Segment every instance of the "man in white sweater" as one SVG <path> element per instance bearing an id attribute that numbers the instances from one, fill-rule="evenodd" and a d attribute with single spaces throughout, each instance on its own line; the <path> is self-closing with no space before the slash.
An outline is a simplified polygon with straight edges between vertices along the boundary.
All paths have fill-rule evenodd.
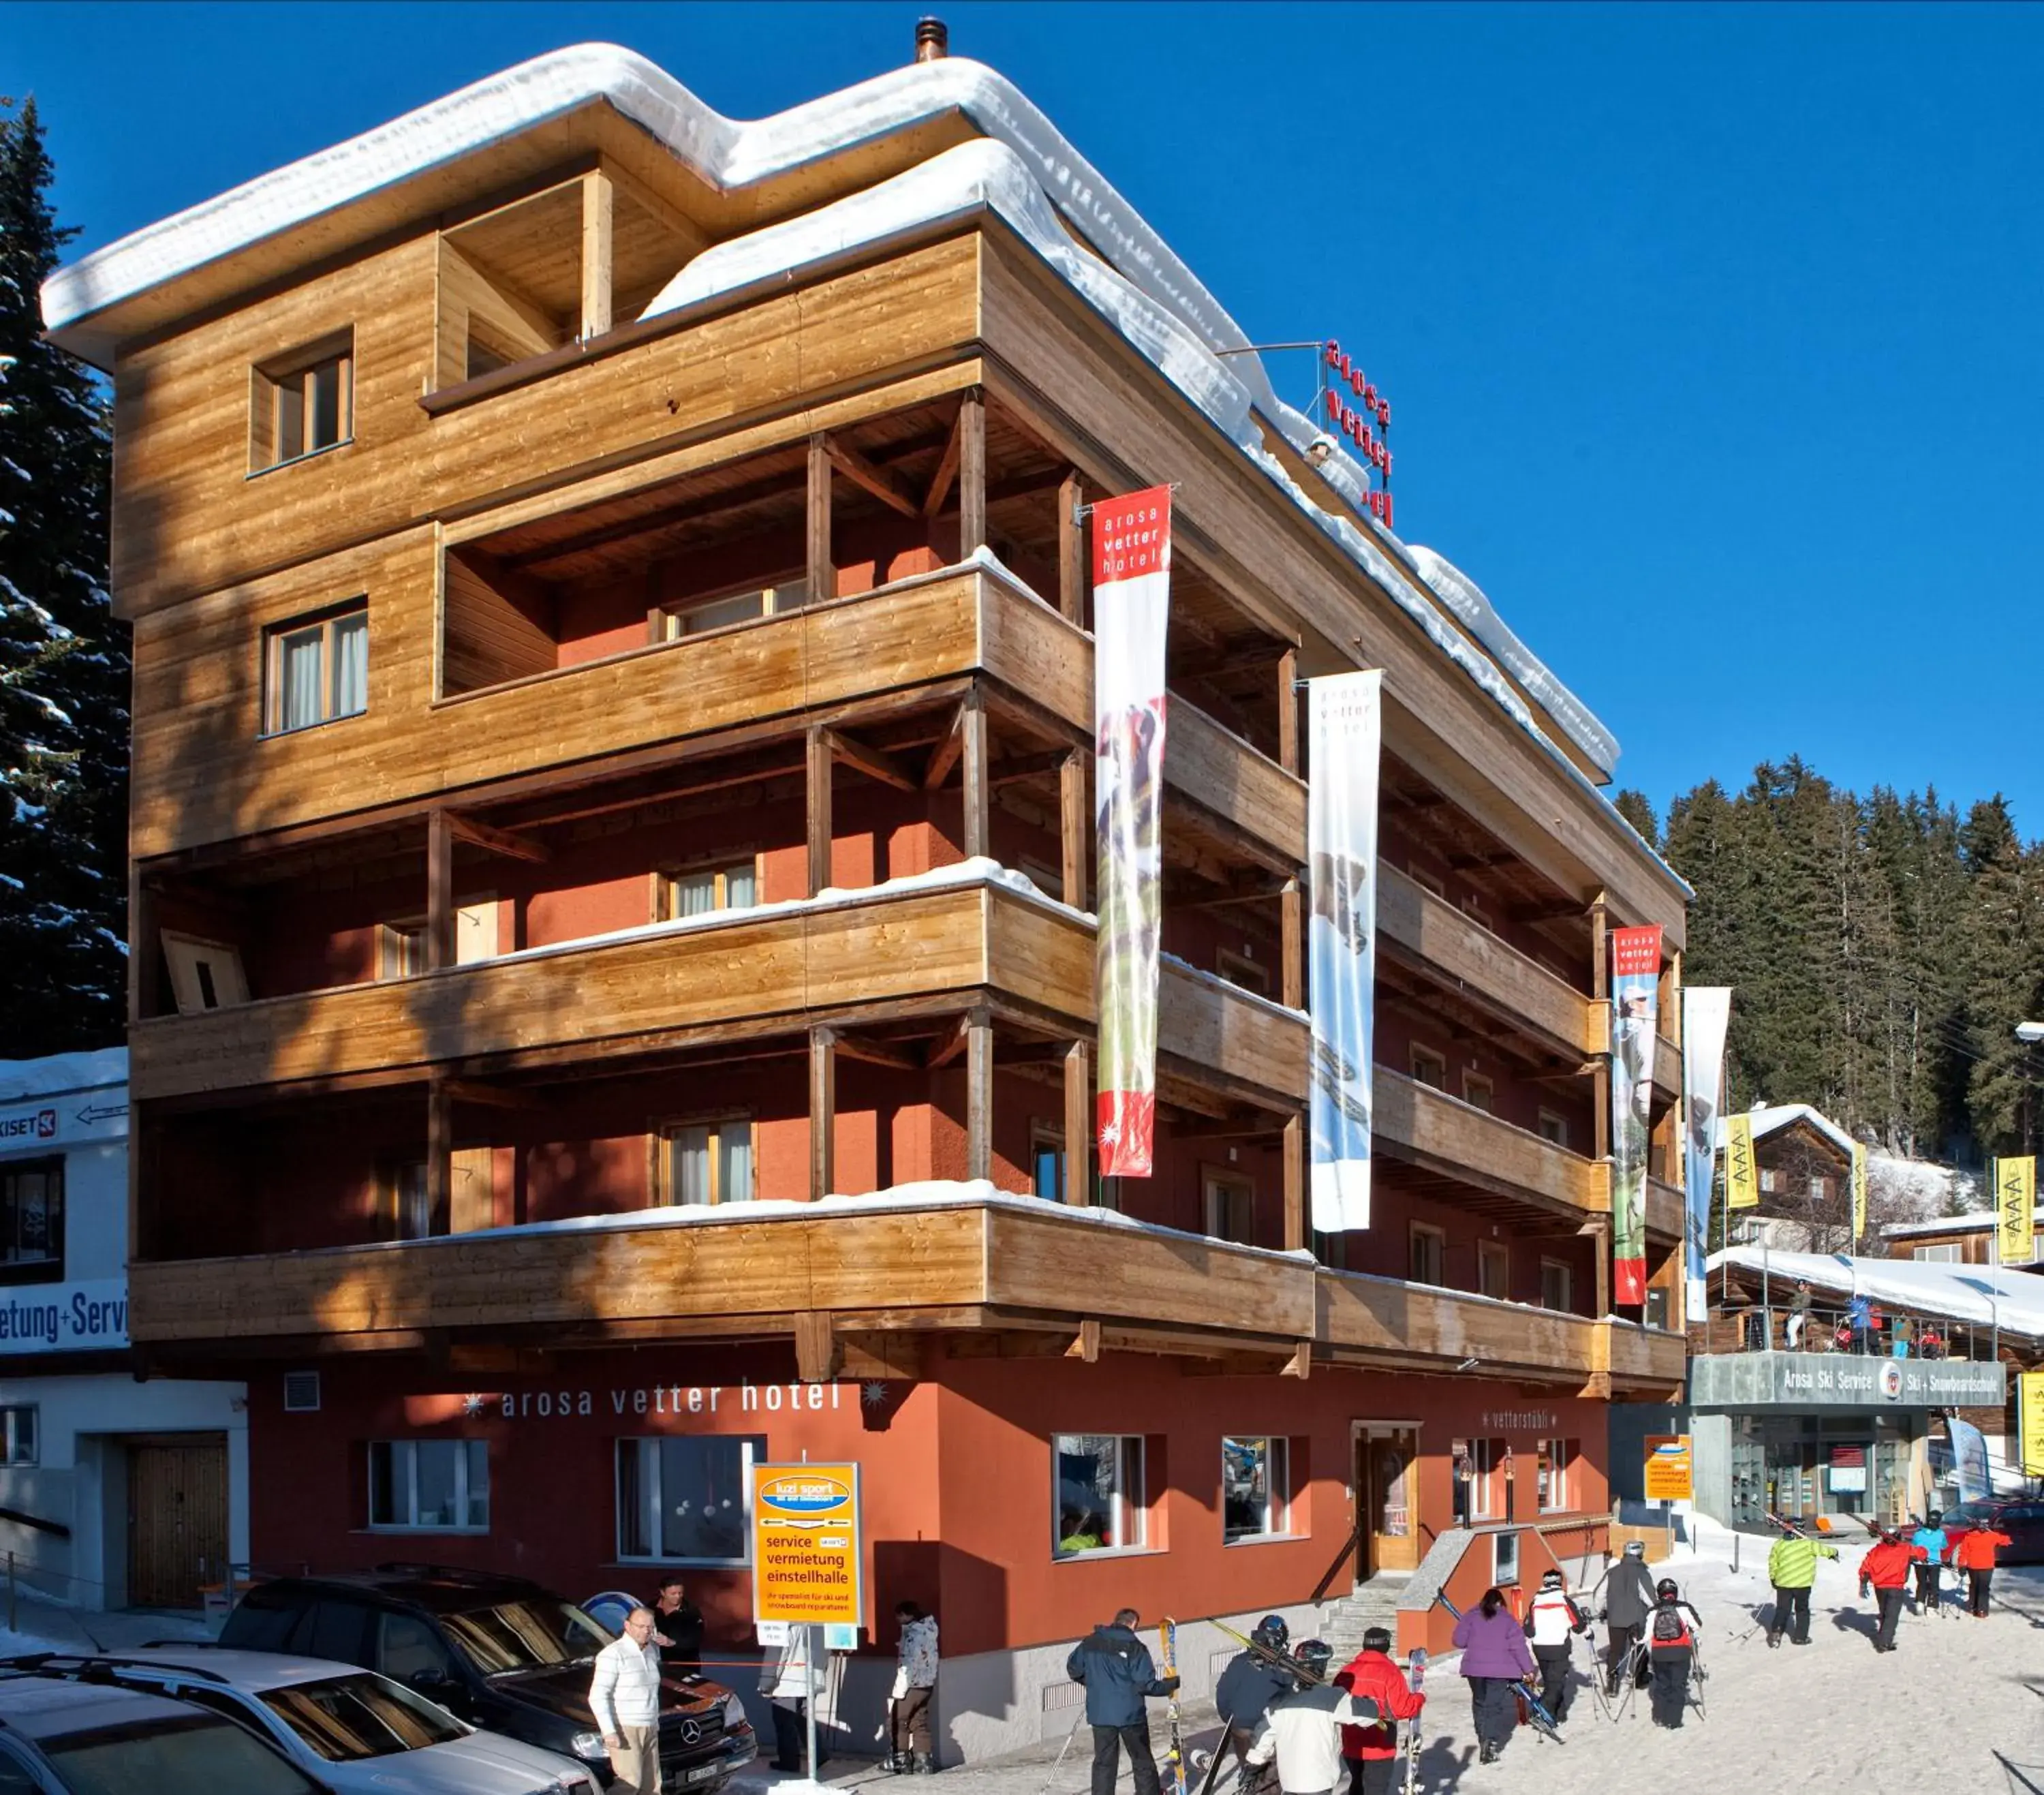
<path id="1" fill-rule="evenodd" d="M 1347 1784 L 1348 1770 L 1342 1755 L 1343 1726 L 1366 1724 L 1381 1718 L 1376 1701 L 1354 1696 L 1327 1679 L 1332 1649 L 1321 1641 L 1308 1640 L 1292 1649 L 1291 1657 L 1315 1680 L 1289 1695 L 1274 1700 L 1246 1757 L 1248 1766 L 1274 1764 L 1283 1795 L 1329 1795 Z"/>
<path id="2" fill-rule="evenodd" d="M 589 1701 L 614 1773 L 613 1795 L 659 1795 L 661 1783 L 658 1746 L 658 1726 L 661 1698 L 660 1655 L 651 1642 L 656 1619 L 650 1609 L 640 1606 L 632 1610 L 624 1620 L 622 1635 L 602 1648 L 596 1658 Z"/>

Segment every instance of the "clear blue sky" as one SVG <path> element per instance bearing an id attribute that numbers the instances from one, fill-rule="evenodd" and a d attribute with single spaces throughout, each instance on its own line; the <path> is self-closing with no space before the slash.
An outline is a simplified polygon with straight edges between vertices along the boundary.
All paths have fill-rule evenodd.
<path id="1" fill-rule="evenodd" d="M 1400 532 L 1458 562 L 1621 737 L 1619 781 L 1666 800 L 1708 775 L 1739 786 L 1757 760 L 1798 752 L 1842 784 L 1936 787 L 1961 802 L 2004 790 L 2026 836 L 2044 834 L 2044 623 L 2039 623 L 2044 375 L 2044 136 L 2034 123 L 2044 70 L 2044 8 L 976 6 L 0 6 L 0 90 L 36 93 L 52 130 L 60 210 L 88 248 L 544 48 L 605 38 L 647 53 L 724 113 L 756 117 L 905 61 L 920 10 L 947 17 L 954 46 L 1012 78 L 1133 202 L 1258 340 L 1337 336 L 1393 396 Z M 1311 371 L 1278 361 L 1280 390 L 1302 397 Z"/>

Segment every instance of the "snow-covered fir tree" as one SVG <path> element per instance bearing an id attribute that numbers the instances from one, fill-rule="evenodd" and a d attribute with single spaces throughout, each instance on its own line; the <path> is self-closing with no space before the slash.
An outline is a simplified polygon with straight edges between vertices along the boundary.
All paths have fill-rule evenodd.
<path id="1" fill-rule="evenodd" d="M 126 629 L 113 618 L 108 593 L 110 440 L 105 399 L 90 372 L 43 340 L 39 290 L 71 233 L 59 229 L 46 196 L 53 171 L 34 104 L 0 102 L 0 1059 L 117 1044 L 125 1020 L 129 658 Z"/>

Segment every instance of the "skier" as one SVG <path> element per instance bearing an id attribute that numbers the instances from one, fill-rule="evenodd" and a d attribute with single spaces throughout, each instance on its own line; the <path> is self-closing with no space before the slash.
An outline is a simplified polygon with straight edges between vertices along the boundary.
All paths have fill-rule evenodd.
<path id="1" fill-rule="evenodd" d="M 1767 1571 L 1774 1591 L 1774 1604 L 1766 1640 L 1770 1648 L 1778 1647 L 1785 1631 L 1796 1646 L 1809 1643 L 1810 1604 L 1818 1557 L 1838 1558 L 1836 1548 L 1800 1532 L 1785 1520 L 1781 1520 L 1782 1536 L 1770 1550 Z"/>
<path id="2" fill-rule="evenodd" d="M 1651 1666 L 1653 1722 L 1658 1726 L 1673 1730 L 1682 1727 L 1689 1682 L 1701 1625 L 1697 1611 L 1682 1597 L 1673 1579 L 1664 1578 L 1655 1586 L 1656 1605 L 1648 1624 L 1648 1653 Z"/>
<path id="3" fill-rule="evenodd" d="M 1990 1590 L 1997 1547 L 2008 1547 L 2011 1543 L 2011 1537 L 1984 1521 L 1977 1521 L 1959 1537 L 1953 1552 L 1953 1562 L 1966 1572 L 1969 1582 L 1969 1608 L 1974 1618 L 1985 1618 L 1989 1612 Z"/>
<path id="4" fill-rule="evenodd" d="M 1412 1721 L 1424 1707 L 1425 1694 L 1410 1688 L 1404 1676 L 1390 1655 L 1393 1639 L 1386 1628 L 1372 1626 L 1364 1632 L 1361 1651 L 1334 1680 L 1337 1685 L 1376 1704 L 1381 1717 L 1374 1725 L 1345 1727 L 1343 1735 L 1343 1754 L 1351 1768 L 1348 1795 L 1390 1795 L 1398 1781 L 1399 1742 L 1397 1721 Z"/>
<path id="5" fill-rule="evenodd" d="M 1461 1674 L 1470 1683 L 1474 1724 L 1480 1748 L 1480 1762 L 1488 1764 L 1496 1762 L 1517 1724 L 1516 1707 L 1511 1685 L 1515 1680 L 1531 1678 L 1537 1672 L 1520 1623 L 1505 1609 L 1502 1592 L 1495 1587 L 1486 1591 L 1478 1608 L 1465 1611 L 1455 1624 L 1452 1644 L 1462 1651 Z"/>
<path id="6" fill-rule="evenodd" d="M 1158 1678 L 1151 1655 L 1135 1635 L 1139 1612 L 1124 1607 L 1111 1622 L 1098 1626 L 1074 1647 L 1067 1660 L 1068 1678 L 1085 1686 L 1085 1714 L 1094 1738 L 1090 1795 L 1114 1795 L 1121 1750 L 1127 1749 L 1137 1795 L 1160 1795 L 1159 1777 L 1151 1750 L 1144 1699 L 1170 1696 L 1178 1686 L 1178 1678 Z"/>
<path id="7" fill-rule="evenodd" d="M 1295 1685 L 1292 1676 L 1255 1651 L 1246 1649 L 1237 1655 L 1224 1670 L 1216 1688 L 1216 1707 L 1228 1729 L 1228 1743 L 1234 1750 L 1238 1764 L 1246 1769 L 1248 1753 L 1272 1701 L 1292 1692 Z M 1285 1652 L 1289 1644 L 1289 1628 L 1281 1616 L 1266 1615 L 1251 1632 L 1251 1641 L 1270 1651 Z"/>
<path id="8" fill-rule="evenodd" d="M 1251 1766 L 1274 1762 L 1283 1795 L 1331 1795 L 1343 1777 L 1342 1735 L 1346 1724 L 1375 1721 L 1380 1712 L 1376 1701 L 1357 1697 L 1326 1679 L 1333 1648 L 1317 1639 L 1303 1642 L 1291 1655 L 1319 1682 L 1272 1701 L 1247 1757 Z"/>
<path id="9" fill-rule="evenodd" d="M 1539 1701 L 1558 1724 L 1566 1720 L 1570 1697 L 1570 1668 L 1572 1635 L 1587 1632 L 1589 1620 L 1566 1589 L 1561 1570 L 1550 1569 L 1543 1574 L 1540 1589 L 1531 1605 L 1523 1624 L 1541 1671 Z"/>
<path id="10" fill-rule="evenodd" d="M 1621 1558 L 1608 1570 L 1600 1587 L 1604 1593 L 1604 1605 L 1598 1616 L 1608 1621 L 1608 1651 L 1606 1684 L 1608 1696 L 1616 1698 L 1631 1648 L 1640 1640 L 1646 1617 L 1655 1603 L 1654 1585 L 1645 1563 L 1643 1542 L 1627 1541 Z M 1649 1670 L 1642 1656 L 1636 1673 L 1636 1686 L 1646 1687 Z"/>
<path id="11" fill-rule="evenodd" d="M 1934 1509 L 1928 1512 L 1925 1525 L 1917 1529 L 1911 1537 L 1911 1545 L 1922 1548 L 1925 1560 L 1915 1567 L 1916 1600 L 1919 1613 L 1936 1612 L 1940 1606 L 1940 1583 L 1942 1566 L 1950 1543 L 1942 1527 L 1942 1512 Z"/>
<path id="12" fill-rule="evenodd" d="M 1858 1592 L 1864 1599 L 1870 1583 L 1877 1595 L 1880 1617 L 1874 1643 L 1877 1652 L 1888 1653 L 1895 1650 L 1894 1636 L 1911 1562 L 1921 1562 L 1926 1556 L 1925 1549 L 1882 1531 L 1862 1560 L 1858 1572 Z"/>

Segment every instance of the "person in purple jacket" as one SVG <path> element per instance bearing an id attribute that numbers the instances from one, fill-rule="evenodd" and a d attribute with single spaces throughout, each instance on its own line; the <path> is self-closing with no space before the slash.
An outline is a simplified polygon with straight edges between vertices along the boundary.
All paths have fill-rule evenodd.
<path id="1" fill-rule="evenodd" d="M 1474 1724 L 1483 1765 L 1496 1762 L 1517 1724 L 1516 1704 L 1510 1686 L 1515 1681 L 1533 1678 L 1537 1673 L 1520 1622 L 1507 1610 L 1501 1591 L 1493 1587 L 1485 1592 L 1478 1606 L 1464 1612 L 1456 1622 L 1452 1643 L 1463 1653 L 1459 1670 L 1471 1687 Z"/>

